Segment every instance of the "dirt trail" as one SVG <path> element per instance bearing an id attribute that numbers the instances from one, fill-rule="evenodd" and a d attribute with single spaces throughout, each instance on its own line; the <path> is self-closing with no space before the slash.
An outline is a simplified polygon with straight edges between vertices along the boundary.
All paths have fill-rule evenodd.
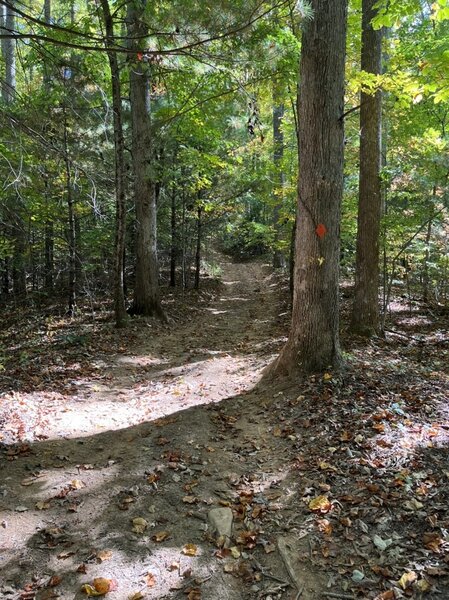
<path id="1" fill-rule="evenodd" d="M 412 324 L 414 337 L 402 334 L 375 340 L 344 340 L 348 352 L 346 371 L 263 385 L 257 383 L 264 366 L 279 352 L 287 327 L 285 306 L 288 290 L 260 263 L 223 264 L 223 286 L 190 297 L 190 304 L 165 300 L 172 323 L 167 326 L 135 319 L 126 331 L 116 332 L 109 323 L 94 322 L 87 345 L 68 350 L 59 363 L 51 335 L 75 339 L 83 323 L 42 324 L 36 337 L 15 349 L 18 362 L 26 350 L 28 365 L 42 365 L 43 347 L 53 351 L 46 361 L 56 378 L 22 377 L 24 369 L 17 369 L 14 390 L 0 399 L 0 419 L 5 425 L 0 447 L 0 600 L 80 600 L 87 597 L 81 587 L 99 577 L 114 581 L 106 600 L 182 600 L 325 600 L 329 598 L 380 600 L 405 597 L 432 600 L 449 596 L 449 540 L 447 454 L 449 443 L 447 317 L 434 318 L 419 305 L 396 314 L 396 326 L 403 332 Z"/>
<path id="2" fill-rule="evenodd" d="M 117 579 L 118 589 L 107 594 L 110 600 L 123 600 L 141 589 L 146 598 L 242 599 L 263 597 L 256 579 L 250 575 L 254 566 L 227 556 L 229 573 L 223 572 L 223 561 L 212 556 L 217 548 L 206 522 L 210 507 L 229 506 L 241 481 L 258 463 L 248 457 L 256 452 L 249 441 L 250 447 L 241 451 L 238 422 L 242 409 L 264 366 L 272 359 L 282 341 L 279 313 L 279 288 L 261 263 L 224 264 L 222 293 L 185 322 L 164 327 L 142 320 L 137 345 L 115 356 L 96 358 L 101 374 L 96 378 L 75 380 L 77 392 L 70 396 L 54 395 L 51 416 L 42 427 L 28 427 L 30 444 L 19 445 L 5 457 L 0 491 L 3 526 L 0 530 L 4 587 L 0 589 L 0 598 L 82 598 L 81 585 L 100 576 Z M 28 394 L 24 409 L 31 407 L 30 420 L 38 414 L 39 392 Z M 145 518 L 145 531 L 136 534 L 132 526 L 132 519 Z M 186 544 L 194 544 L 194 557 L 182 552 Z M 215 404 L 225 399 L 229 402 L 229 414 Z M 244 432 L 251 438 L 251 425 L 247 423 Z M 108 560 L 102 563 L 101 551 L 107 551 Z M 43 433 L 47 439 L 32 444 Z M 269 485 L 269 473 L 261 487 Z M 50 586 L 53 575 L 58 585 Z M 241 567 L 242 573 L 231 573 Z"/>
<path id="3" fill-rule="evenodd" d="M 172 324 L 163 330 L 153 323 L 142 321 L 136 348 L 125 348 L 122 354 L 95 360 L 102 375 L 92 380 L 76 380 L 78 393 L 63 399 L 63 403 L 54 403 L 52 420 L 46 424 L 45 434 L 50 437 L 67 437 L 82 436 L 124 427 L 159 418 L 189 407 L 218 401 L 250 389 L 260 377 L 261 371 L 278 347 L 280 340 L 274 326 L 278 312 L 277 287 L 269 277 L 269 270 L 261 263 L 235 264 L 223 261 L 223 292 L 194 318 L 179 326 Z"/>

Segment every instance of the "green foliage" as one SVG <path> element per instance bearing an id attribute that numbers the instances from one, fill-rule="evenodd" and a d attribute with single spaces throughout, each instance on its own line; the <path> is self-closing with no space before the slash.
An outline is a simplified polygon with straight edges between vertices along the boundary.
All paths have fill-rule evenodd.
<path id="1" fill-rule="evenodd" d="M 274 240 L 274 233 L 272 227 L 264 224 L 252 221 L 241 220 L 228 225 L 223 236 L 222 247 L 225 252 L 236 258 L 243 259 L 247 259 L 267 253 Z"/>

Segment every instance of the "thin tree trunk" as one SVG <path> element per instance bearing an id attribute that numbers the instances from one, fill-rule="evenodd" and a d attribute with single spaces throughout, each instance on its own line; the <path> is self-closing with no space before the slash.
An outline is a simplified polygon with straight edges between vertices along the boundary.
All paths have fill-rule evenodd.
<path id="1" fill-rule="evenodd" d="M 5 103 L 9 104 L 13 102 L 16 94 L 16 71 L 15 48 L 15 42 L 14 38 L 5 38 L 1 40 L 2 54 L 5 66 L 4 76 L 1 83 L 1 89 L 2 97 Z M 0 8 L 2 15 L 2 27 L 9 33 L 15 30 L 15 14 L 13 9 L 9 6 L 2 5 Z M 14 0 L 10 0 L 9 4 L 14 6 Z"/>
<path id="2" fill-rule="evenodd" d="M 170 287 L 176 287 L 176 264 L 178 251 L 177 244 L 177 235 L 176 212 L 176 197 L 174 185 L 172 189 L 171 200 L 171 240 L 170 263 Z"/>
<path id="3" fill-rule="evenodd" d="M 68 239 L 69 257 L 68 280 L 68 314 L 72 317 L 76 309 L 76 242 L 75 210 L 73 189 L 71 167 L 68 154 L 69 150 L 68 145 L 68 138 L 66 112 L 64 107 L 64 159 L 66 179 L 66 186 L 68 217 Z"/>
<path id="4" fill-rule="evenodd" d="M 45 199 L 47 215 L 46 216 L 44 234 L 44 261 L 45 265 L 44 270 L 44 287 L 47 292 L 52 292 L 54 283 L 53 279 L 54 271 L 54 226 L 53 219 L 50 215 L 50 202 L 49 177 L 47 172 L 45 172 Z M 50 70 L 46 60 L 43 66 L 44 70 L 43 75 L 43 85 L 46 92 L 49 92 L 51 77 Z M 44 0 L 44 16 L 45 22 L 49 24 L 51 21 L 51 0 Z"/>
<path id="5" fill-rule="evenodd" d="M 124 141 L 122 119 L 120 72 L 116 53 L 109 51 L 108 57 L 111 74 L 112 84 L 113 121 L 114 131 L 116 211 L 115 251 L 114 270 L 114 307 L 116 328 L 124 327 L 126 323 L 126 316 L 124 286 L 124 260 L 126 217 L 125 180 L 124 153 Z M 103 14 L 106 32 L 105 46 L 112 47 L 114 43 L 114 26 L 108 0 L 100 0 Z"/>
<path id="6" fill-rule="evenodd" d="M 285 256 L 278 247 L 282 235 L 281 216 L 283 201 L 285 181 L 282 164 L 284 152 L 284 137 L 282 127 L 282 122 L 284 115 L 284 104 L 282 103 L 278 89 L 279 83 L 273 82 L 273 157 L 276 187 L 275 202 L 273 212 L 274 240 L 273 268 L 281 268 L 285 267 Z"/>
<path id="7" fill-rule="evenodd" d="M 360 159 L 358 225 L 356 258 L 355 289 L 351 320 L 351 330 L 359 334 L 369 337 L 378 333 L 380 328 L 379 309 L 379 245 L 381 210 L 382 202 L 380 176 L 381 154 L 381 92 L 377 91 L 373 96 L 362 92 L 360 114 Z M 377 12 L 375 6 L 378 0 L 362 0 L 362 36 L 361 67 L 363 71 L 377 75 L 381 73 L 382 51 L 382 31 L 373 29 L 371 22 Z"/>
<path id="8" fill-rule="evenodd" d="M 201 206 L 198 206 L 197 211 L 197 238 L 195 258 L 195 277 L 194 287 L 197 291 L 200 286 L 201 255 L 202 233 L 202 210 Z"/>
<path id="9" fill-rule="evenodd" d="M 425 253 L 423 261 L 423 301 L 427 303 L 430 297 L 430 277 L 429 272 L 430 250 L 430 244 L 432 233 L 432 229 L 433 219 L 429 219 L 427 227 L 425 242 L 426 246 Z M 432 191 L 433 201 L 436 199 L 436 195 L 437 189 L 435 184 Z M 429 202 L 429 213 L 432 213 L 434 202 Z"/>
<path id="10" fill-rule="evenodd" d="M 182 222 L 181 226 L 182 246 L 181 253 L 182 251 L 182 285 L 183 289 L 187 289 L 187 283 L 186 260 L 186 206 L 185 189 L 183 189 L 182 196 Z"/>
<path id="11" fill-rule="evenodd" d="M 138 58 L 139 41 L 131 41 L 131 49 L 136 49 L 136 54 L 130 56 L 130 98 L 132 129 L 132 157 L 134 176 L 134 198 L 136 214 L 136 263 L 134 299 L 131 311 L 134 314 L 163 317 L 159 291 L 157 251 L 157 212 L 155 184 L 151 176 L 151 164 L 153 157 L 150 114 L 149 73 L 150 66 Z M 141 41 L 149 33 L 144 16 L 146 0 L 136 0 L 128 5 L 128 35 L 130 39 L 136 38 Z"/>
<path id="12" fill-rule="evenodd" d="M 296 236 L 294 291 L 292 321 L 289 339 L 271 370 L 275 375 L 316 372 L 341 367 L 341 357 L 339 338 L 339 261 L 340 247 L 339 238 L 343 175 L 344 133 L 343 129 L 345 52 L 347 0 L 312 0 L 313 19 L 304 24 L 301 49 L 299 110 L 299 155 L 300 173 L 298 189 L 298 214 Z"/>

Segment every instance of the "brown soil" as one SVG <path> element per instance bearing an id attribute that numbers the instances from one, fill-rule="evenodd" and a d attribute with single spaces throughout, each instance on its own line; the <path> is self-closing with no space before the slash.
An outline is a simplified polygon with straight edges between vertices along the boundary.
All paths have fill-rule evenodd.
<path id="1" fill-rule="evenodd" d="M 46 326 L 48 360 L 27 348 L 28 373 L 10 370 L 5 379 L 10 389 L 0 402 L 3 449 L 1 456 L 0 516 L 0 599 L 86 598 L 82 586 L 100 576 L 112 581 L 109 600 L 180 598 L 210 600 L 364 598 L 449 598 L 448 475 L 446 457 L 449 432 L 447 401 L 447 346 L 440 343 L 441 321 L 423 322 L 423 332 L 434 345 L 414 344 L 412 337 L 384 339 L 366 346 L 353 340 L 346 373 L 290 382 L 258 383 L 265 366 L 276 356 L 285 340 L 288 318 L 285 307 L 288 291 L 262 262 L 239 264 L 223 262 L 223 284 L 196 298 L 192 295 L 166 304 L 170 325 L 135 319 L 127 332 L 114 332 L 108 324 L 74 325 L 87 339 L 70 359 L 54 353 L 51 345 L 60 324 L 54 320 Z M 219 506 L 233 509 L 233 535 L 227 549 L 208 525 L 208 511 Z"/>

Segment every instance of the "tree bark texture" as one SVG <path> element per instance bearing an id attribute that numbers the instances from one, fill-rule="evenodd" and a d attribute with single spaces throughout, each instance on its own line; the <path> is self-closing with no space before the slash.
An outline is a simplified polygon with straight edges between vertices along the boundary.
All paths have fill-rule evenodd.
<path id="1" fill-rule="evenodd" d="M 122 117 L 120 71 L 116 53 L 111 50 L 108 54 L 112 83 L 113 118 L 115 163 L 116 220 L 114 275 L 114 308 L 116 327 L 123 327 L 126 322 L 126 316 L 124 286 L 124 259 L 126 219 L 125 177 L 124 156 L 124 141 Z M 101 0 L 101 4 L 106 32 L 105 44 L 111 48 L 114 44 L 114 26 L 108 0 Z"/>
<path id="2" fill-rule="evenodd" d="M 2 79 L 1 88 L 2 98 L 6 104 L 10 104 L 14 99 L 16 91 L 16 72 L 15 49 L 15 42 L 14 38 L 6 38 L 1 40 L 1 46 L 5 69 L 4 79 Z M 15 31 L 15 15 L 13 10 L 8 6 L 2 5 L 0 8 L 2 17 L 1 22 L 2 27 L 9 33 Z M 13 4 L 13 0 L 11 0 L 9 4 Z"/>
<path id="3" fill-rule="evenodd" d="M 282 127 L 282 122 L 284 115 L 284 107 L 277 88 L 278 84 L 274 81 L 273 88 L 273 157 L 276 185 L 278 188 L 275 198 L 275 203 L 273 211 L 274 241 L 275 247 L 273 255 L 273 268 L 281 268 L 285 267 L 285 257 L 278 247 L 277 247 L 282 234 L 282 226 L 280 221 L 283 202 L 285 179 L 282 164 L 284 153 L 284 137 Z"/>
<path id="4" fill-rule="evenodd" d="M 343 188 L 343 165 L 344 137 L 343 125 L 345 53 L 347 0 L 312 0 L 313 18 L 305 23 L 302 39 L 299 100 L 299 177 L 292 323 L 288 341 L 273 368 L 273 374 L 297 374 L 314 372 L 340 367 L 341 359 L 339 340 L 339 260 L 340 242 L 339 238 L 341 203 Z"/>
<path id="5" fill-rule="evenodd" d="M 69 151 L 68 142 L 66 114 L 64 109 L 64 145 L 66 180 L 67 206 L 68 211 L 67 215 L 68 219 L 68 241 L 69 257 L 68 280 L 68 315 L 73 316 L 76 309 L 76 243 L 77 245 L 75 222 L 75 209 L 71 167 L 68 153 Z"/>
<path id="6" fill-rule="evenodd" d="M 356 256 L 355 290 L 351 321 L 351 328 L 354 332 L 369 337 L 378 333 L 380 325 L 379 312 L 379 244 L 381 209 L 382 204 L 380 174 L 381 160 L 381 92 L 377 91 L 373 96 L 362 92 L 360 114 L 360 158 L 358 222 Z M 381 73 L 382 51 L 382 31 L 373 29 L 371 22 L 377 12 L 375 8 L 376 0 L 362 0 L 362 35 L 361 70 L 377 75 Z"/>
<path id="7" fill-rule="evenodd" d="M 132 157 L 134 180 L 134 198 L 136 214 L 136 260 L 134 298 L 131 313 L 147 316 L 162 316 L 158 278 L 157 241 L 157 212 L 155 187 L 151 174 L 151 164 L 153 153 L 150 117 L 149 66 L 137 57 L 137 48 L 149 30 L 144 19 L 146 0 L 136 0 L 128 5 L 128 30 L 130 39 L 136 38 L 136 42 L 131 41 L 132 47 L 136 47 L 136 54 L 130 56 L 130 97 L 132 128 Z"/>

